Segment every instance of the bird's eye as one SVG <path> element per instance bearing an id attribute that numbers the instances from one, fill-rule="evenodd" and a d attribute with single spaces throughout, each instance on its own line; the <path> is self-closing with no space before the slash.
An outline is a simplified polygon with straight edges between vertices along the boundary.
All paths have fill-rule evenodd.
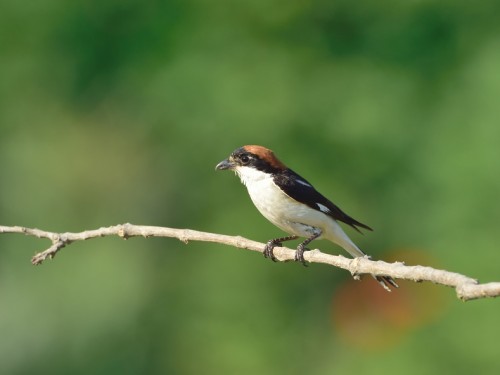
<path id="1" fill-rule="evenodd" d="M 250 161 L 250 160 L 249 156 L 245 155 L 242 155 L 240 158 L 241 163 L 245 165 L 249 163 Z"/>

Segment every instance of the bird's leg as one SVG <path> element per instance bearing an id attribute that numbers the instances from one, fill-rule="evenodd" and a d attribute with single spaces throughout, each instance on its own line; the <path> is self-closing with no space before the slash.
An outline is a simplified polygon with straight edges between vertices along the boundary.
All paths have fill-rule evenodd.
<path id="1" fill-rule="evenodd" d="M 295 261 L 300 261 L 304 266 L 308 266 L 307 265 L 304 258 L 304 251 L 307 249 L 304 247 L 314 240 L 321 236 L 322 232 L 318 231 L 304 241 L 298 245 L 297 250 L 295 256 Z"/>
<path id="2" fill-rule="evenodd" d="M 288 236 L 274 239 L 268 241 L 265 246 L 263 254 L 265 258 L 270 258 L 274 261 L 276 261 L 276 259 L 273 253 L 273 251 L 274 247 L 278 246 L 278 247 L 282 245 L 282 242 L 292 240 L 294 240 L 298 238 L 298 236 L 292 235 Z"/>

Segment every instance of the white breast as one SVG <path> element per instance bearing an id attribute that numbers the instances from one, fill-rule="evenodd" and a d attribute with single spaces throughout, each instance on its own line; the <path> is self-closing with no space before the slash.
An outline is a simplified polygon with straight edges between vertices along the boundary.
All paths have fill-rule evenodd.
<path id="1" fill-rule="evenodd" d="M 304 204 L 298 202 L 286 195 L 274 182 L 272 176 L 268 174 L 249 167 L 239 167 L 236 170 L 242 182 L 247 188 L 250 196 L 254 204 L 262 215 L 285 232 L 303 237 L 308 237 L 320 230 L 324 231 L 326 223 L 333 221 L 322 212 L 313 209 Z"/>

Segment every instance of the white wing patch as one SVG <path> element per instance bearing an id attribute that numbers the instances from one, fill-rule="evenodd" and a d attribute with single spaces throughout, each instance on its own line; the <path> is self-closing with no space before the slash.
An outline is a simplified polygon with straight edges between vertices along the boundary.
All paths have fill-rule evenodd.
<path id="1" fill-rule="evenodd" d="M 316 203 L 317 207 L 318 205 L 319 210 L 327 214 L 331 212 L 329 208 L 319 203 Z"/>
<path id="2" fill-rule="evenodd" d="M 304 181 L 299 179 L 296 180 L 296 181 L 301 184 L 308 187 L 312 187 L 311 185 Z"/>

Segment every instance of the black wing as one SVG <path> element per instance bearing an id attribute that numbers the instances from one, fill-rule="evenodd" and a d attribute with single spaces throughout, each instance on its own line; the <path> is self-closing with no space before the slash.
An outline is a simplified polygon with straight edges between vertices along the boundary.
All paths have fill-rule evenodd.
<path id="1" fill-rule="evenodd" d="M 345 213 L 337 206 L 320 193 L 306 180 L 291 170 L 289 169 L 274 176 L 274 182 L 290 197 L 316 210 L 320 211 L 337 220 L 349 225 L 359 232 L 360 232 L 359 227 L 369 230 L 373 230 L 370 227 L 354 219 Z"/>

